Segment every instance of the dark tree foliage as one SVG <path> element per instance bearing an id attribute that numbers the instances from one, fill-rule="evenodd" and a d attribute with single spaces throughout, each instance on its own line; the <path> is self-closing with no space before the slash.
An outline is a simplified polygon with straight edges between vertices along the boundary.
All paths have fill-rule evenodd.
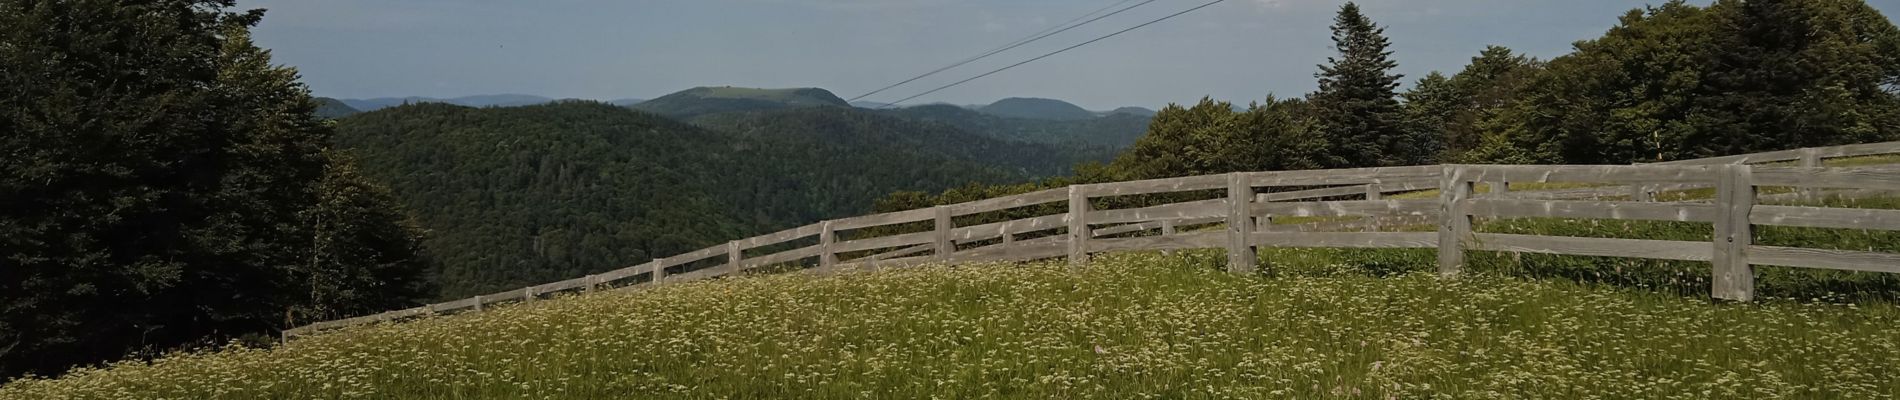
<path id="1" fill-rule="evenodd" d="M 1402 75 L 1391 73 L 1398 64 L 1390 59 L 1389 42 L 1383 35 L 1384 29 L 1375 25 L 1354 3 L 1348 2 L 1340 10 L 1332 26 L 1334 46 L 1340 56 L 1328 58 L 1328 64 L 1320 66 L 1318 91 L 1309 96 L 1318 124 L 1318 132 L 1329 144 L 1327 154 L 1320 160 L 1326 167 L 1359 167 L 1422 164 L 1436 156 L 1435 137 L 1413 137 L 1413 133 L 1403 128 L 1403 113 L 1395 91 Z"/>
<path id="2" fill-rule="evenodd" d="M 1488 46 L 1461 71 L 1449 78 L 1435 71 L 1421 79 L 1404 94 L 1407 129 L 1414 132 L 1411 136 L 1431 146 L 1443 147 L 1439 155 L 1429 162 L 1476 162 L 1487 161 L 1479 150 L 1486 141 L 1487 133 L 1498 129 L 1498 115 L 1514 104 L 1530 80 L 1541 68 L 1538 62 L 1499 46 Z"/>
<path id="3" fill-rule="evenodd" d="M 596 273 L 814 221 L 866 213 L 878 197 L 899 190 L 941 190 L 971 182 L 998 183 L 1066 173 L 1079 158 L 1075 153 L 1051 146 L 997 140 L 948 128 L 844 107 L 814 107 L 700 115 L 692 125 L 648 113 L 592 102 L 566 102 L 536 106 L 480 109 L 442 104 L 415 104 L 360 114 L 339 120 L 338 145 L 359 153 L 365 174 L 388 183 L 431 233 L 425 246 L 440 258 L 442 298 L 458 298 Z"/>
<path id="4" fill-rule="evenodd" d="M 1900 33 L 1874 9 L 1857 0 L 1734 0 L 1717 3 L 1706 65 L 1718 67 L 1708 70 L 1690 103 L 1688 123 L 1695 128 L 1677 150 L 1686 156 L 1743 153 L 1755 150 L 1818 146 L 1886 140 L 1900 134 L 1900 104 L 1882 85 L 1900 78 Z"/>
<path id="5" fill-rule="evenodd" d="M 1126 180 L 1188 176 L 1243 171 L 1261 171 L 1317 168 L 1322 165 L 1319 159 L 1327 144 L 1313 133 L 1311 110 L 1304 101 L 1270 98 L 1243 111 L 1235 111 L 1230 103 L 1204 98 L 1198 104 L 1186 108 L 1172 104 L 1159 111 L 1150 124 L 1149 132 L 1108 166 L 1107 171 L 1116 178 Z"/>
<path id="6" fill-rule="evenodd" d="M 1499 129 L 1525 158 L 1541 162 L 1610 163 L 1672 160 L 1781 149 L 1900 138 L 1900 124 L 1891 83 L 1900 80 L 1900 35 L 1886 18 L 1859 0 L 1720 1 L 1705 9 L 1678 1 L 1629 12 L 1601 38 L 1579 42 L 1574 53 L 1553 59 L 1534 79 Z"/>
<path id="7" fill-rule="evenodd" d="M 0 1 L 0 154 L 0 277 L 0 376 L 59 373 L 67 367 L 270 331 L 302 320 L 337 316 L 329 311 L 410 305 L 420 265 L 410 232 L 401 231 L 386 199 L 336 192 L 340 186 L 360 185 L 326 154 L 329 126 L 313 114 L 316 106 L 291 69 L 270 66 L 268 54 L 252 45 L 247 32 L 263 12 L 227 13 L 231 1 L 17 1 Z M 313 277 L 350 278 L 364 270 L 379 274 L 382 285 L 345 289 L 319 285 Z M 349 226 L 320 227 L 316 216 L 347 217 Z"/>

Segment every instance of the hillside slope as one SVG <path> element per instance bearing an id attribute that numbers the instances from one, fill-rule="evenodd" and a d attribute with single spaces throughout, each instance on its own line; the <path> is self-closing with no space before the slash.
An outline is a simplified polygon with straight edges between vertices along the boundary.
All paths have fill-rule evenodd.
<path id="1" fill-rule="evenodd" d="M 1171 258 L 1147 253 L 1106 256 L 1076 271 L 1059 262 L 916 268 L 824 277 L 796 274 L 668 285 L 652 290 L 619 290 L 392 325 L 368 326 L 300 339 L 273 350 L 232 349 L 75 373 L 60 380 L 25 380 L 0 388 L 4 398 L 627 398 L 1374 398 L 1878 398 L 1899 392 L 1900 337 L 1888 332 L 1900 319 L 1894 308 L 1779 303 L 1727 307 L 1671 296 L 1475 275 L 1445 280 L 1425 271 L 1385 278 L 1342 272 L 1268 278 L 1235 276 L 1213 269 L 1223 259 L 1218 252 L 1187 252 Z"/>
<path id="2" fill-rule="evenodd" d="M 425 245 L 441 260 L 443 297 L 460 297 L 602 271 L 692 250 L 727 240 L 818 220 L 866 213 L 877 197 L 899 190 L 939 190 L 971 182 L 1008 182 L 1029 179 L 1029 175 L 988 166 L 994 154 L 1009 154 L 994 143 L 962 141 L 967 150 L 954 150 L 958 137 L 948 135 L 940 147 L 921 147 L 915 139 L 939 136 L 890 134 L 871 121 L 861 129 L 821 130 L 803 128 L 792 119 L 757 121 L 775 128 L 791 129 L 773 134 L 741 135 L 705 129 L 659 116 L 594 102 L 564 102 L 549 105 L 480 109 L 440 104 L 408 105 L 339 119 L 335 144 L 356 154 L 364 173 L 388 185 L 430 232 Z M 1053 173 L 1055 163 L 1037 164 Z"/>

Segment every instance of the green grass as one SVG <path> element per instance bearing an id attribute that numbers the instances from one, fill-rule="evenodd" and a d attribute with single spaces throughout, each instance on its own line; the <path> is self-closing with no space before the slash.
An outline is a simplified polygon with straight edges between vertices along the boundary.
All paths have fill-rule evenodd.
<path id="1" fill-rule="evenodd" d="M 1238 276 L 1217 271 L 1220 251 L 1190 251 L 1171 256 L 1143 253 L 1108 255 L 1075 272 L 1058 263 L 929 267 L 832 276 L 777 275 L 592 294 L 392 325 L 362 327 L 301 339 L 276 349 L 230 349 L 76 372 L 59 380 L 19 380 L 0 389 L 0 398 L 116 399 L 133 398 L 249 399 L 256 398 L 1268 398 L 1893 398 L 1899 392 L 1900 314 L 1893 306 L 1772 301 L 1754 304 L 1720 304 L 1664 293 L 1473 274 L 1452 280 L 1402 269 L 1377 278 L 1360 265 L 1290 264 L 1267 276 Z"/>

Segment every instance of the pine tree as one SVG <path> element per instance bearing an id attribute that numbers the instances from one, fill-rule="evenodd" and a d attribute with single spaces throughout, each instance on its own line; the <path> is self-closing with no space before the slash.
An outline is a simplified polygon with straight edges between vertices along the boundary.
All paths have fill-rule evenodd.
<path id="1" fill-rule="evenodd" d="M 423 266 L 416 254 L 393 251 L 369 258 L 324 260 L 314 251 L 315 214 L 366 214 L 330 244 L 330 252 L 414 248 L 413 238 L 372 233 L 389 230 L 395 213 L 374 199 L 341 202 L 320 194 L 320 182 L 339 172 L 327 152 L 330 125 L 314 115 L 315 103 L 290 69 L 270 65 L 269 55 L 250 42 L 247 30 L 261 19 L 262 11 L 228 12 L 230 0 L 100 1 L 0 1 L 0 111 L 0 148 L 9 153 L 0 159 L 0 378 L 25 373 L 57 374 L 69 366 L 228 340 L 245 334 L 266 334 L 285 326 L 284 316 L 295 309 L 384 306 L 414 302 L 413 293 L 370 286 L 350 289 L 374 294 L 364 301 L 303 296 L 315 269 L 384 271 L 387 286 L 411 285 L 407 273 Z"/>
<path id="2" fill-rule="evenodd" d="M 1357 167 L 1422 163 L 1434 156 L 1429 144 L 1416 143 L 1401 126 L 1403 118 L 1395 91 L 1402 76 L 1391 72 L 1398 64 L 1390 59 L 1389 42 L 1383 35 L 1383 30 L 1362 14 L 1356 4 L 1349 2 L 1342 6 L 1332 26 L 1332 38 L 1339 56 L 1327 58 L 1330 65 L 1320 65 L 1319 90 L 1310 96 L 1318 121 L 1320 135 L 1330 144 L 1330 153 L 1323 160 L 1329 167 Z"/>
<path id="3" fill-rule="evenodd" d="M 1705 64 L 1723 67 L 1704 74 L 1689 118 L 1696 131 L 1687 140 L 1685 154 L 1694 156 L 1739 153 L 1764 150 L 1890 140 L 1900 134 L 1895 124 L 1900 124 L 1900 106 L 1881 84 L 1900 77 L 1900 31 L 1862 1 L 1822 0 L 1730 0 L 1715 5 L 1714 31 Z"/>

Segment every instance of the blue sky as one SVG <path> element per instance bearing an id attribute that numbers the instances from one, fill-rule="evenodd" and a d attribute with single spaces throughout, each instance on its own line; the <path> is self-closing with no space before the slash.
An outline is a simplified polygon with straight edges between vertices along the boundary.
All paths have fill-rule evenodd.
<path id="1" fill-rule="evenodd" d="M 1116 2 L 1112 0 L 653 0 L 622 1 L 560 0 L 241 0 L 239 7 L 270 9 L 254 37 L 280 62 L 298 68 L 317 95 L 336 97 L 454 96 L 507 93 L 594 99 L 649 98 L 694 86 L 823 87 L 847 98 L 962 59 Z M 1202 10 L 912 101 L 969 104 L 1023 96 L 1060 98 L 1093 109 L 1191 102 L 1205 96 L 1245 103 L 1272 94 L 1295 97 L 1313 89 L 1315 66 L 1331 54 L 1328 26 L 1342 0 L 1229 0 Z M 1486 45 L 1502 45 L 1542 58 L 1565 54 L 1573 41 L 1598 36 L 1624 12 L 1656 1 L 1609 0 L 1361 0 L 1363 10 L 1386 28 L 1406 82 L 1432 71 L 1456 71 Z M 1205 2 L 1201 0 L 1159 0 L 1133 10 L 865 100 L 894 100 Z M 1900 8 L 1900 0 L 1872 0 L 1890 19 Z"/>

